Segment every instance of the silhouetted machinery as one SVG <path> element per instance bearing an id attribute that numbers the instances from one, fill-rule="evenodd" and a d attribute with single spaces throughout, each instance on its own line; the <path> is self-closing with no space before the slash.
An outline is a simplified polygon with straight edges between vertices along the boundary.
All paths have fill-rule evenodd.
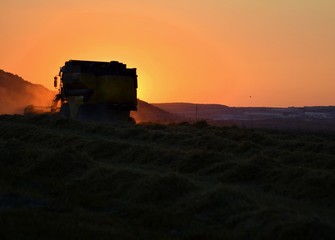
<path id="1" fill-rule="evenodd" d="M 54 86 L 58 89 L 59 93 L 54 98 L 51 108 L 52 112 L 58 111 L 60 102 L 60 114 L 66 117 L 81 119 L 104 120 L 128 120 L 131 109 L 137 111 L 137 79 L 136 68 L 127 68 L 126 64 L 115 61 L 105 62 L 74 60 L 66 61 L 65 66 L 61 67 L 59 75 L 54 78 Z"/>

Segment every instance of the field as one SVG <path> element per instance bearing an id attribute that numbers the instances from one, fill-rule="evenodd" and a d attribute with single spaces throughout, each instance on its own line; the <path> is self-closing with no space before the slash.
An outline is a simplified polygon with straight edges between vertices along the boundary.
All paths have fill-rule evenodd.
<path id="1" fill-rule="evenodd" d="M 34 116 L 0 115 L 0 239 L 190 239 L 335 239 L 335 134 L 251 129 L 240 127 L 215 127 L 203 122 L 162 125 L 150 123 L 135 125 L 130 124 L 82 122 L 45 115 Z"/>

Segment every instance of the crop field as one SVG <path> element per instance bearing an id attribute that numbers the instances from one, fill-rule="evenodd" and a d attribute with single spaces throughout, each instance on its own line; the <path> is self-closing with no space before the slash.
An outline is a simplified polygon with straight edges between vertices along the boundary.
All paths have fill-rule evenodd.
<path id="1" fill-rule="evenodd" d="M 153 123 L 139 124 L 92 122 L 83 122 L 44 115 L 32 116 L 0 115 L 0 239 L 200 239 L 335 239 L 335 133 L 321 133 L 297 131 L 261 130 L 239 127 L 215 127 L 203 122 L 162 125 Z"/>

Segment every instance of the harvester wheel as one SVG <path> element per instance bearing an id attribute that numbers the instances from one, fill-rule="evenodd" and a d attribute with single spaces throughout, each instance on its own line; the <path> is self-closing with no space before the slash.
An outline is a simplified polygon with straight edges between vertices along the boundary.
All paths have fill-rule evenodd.
<path id="1" fill-rule="evenodd" d="M 60 110 L 60 114 L 62 117 L 69 118 L 70 116 L 70 108 L 68 103 L 63 103 L 61 106 Z"/>

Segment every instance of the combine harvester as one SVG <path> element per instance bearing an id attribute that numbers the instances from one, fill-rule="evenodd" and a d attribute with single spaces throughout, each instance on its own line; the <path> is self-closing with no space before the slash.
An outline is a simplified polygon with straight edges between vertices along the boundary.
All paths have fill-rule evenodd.
<path id="1" fill-rule="evenodd" d="M 125 64 L 115 61 L 105 62 L 74 60 L 69 60 L 61 68 L 59 74 L 54 79 L 54 87 L 59 89 L 55 97 L 50 108 L 52 113 L 58 113 L 64 117 L 77 119 L 123 121 L 134 121 L 130 116 L 130 111 L 137 111 L 137 79 L 136 68 L 128 68 Z"/>

